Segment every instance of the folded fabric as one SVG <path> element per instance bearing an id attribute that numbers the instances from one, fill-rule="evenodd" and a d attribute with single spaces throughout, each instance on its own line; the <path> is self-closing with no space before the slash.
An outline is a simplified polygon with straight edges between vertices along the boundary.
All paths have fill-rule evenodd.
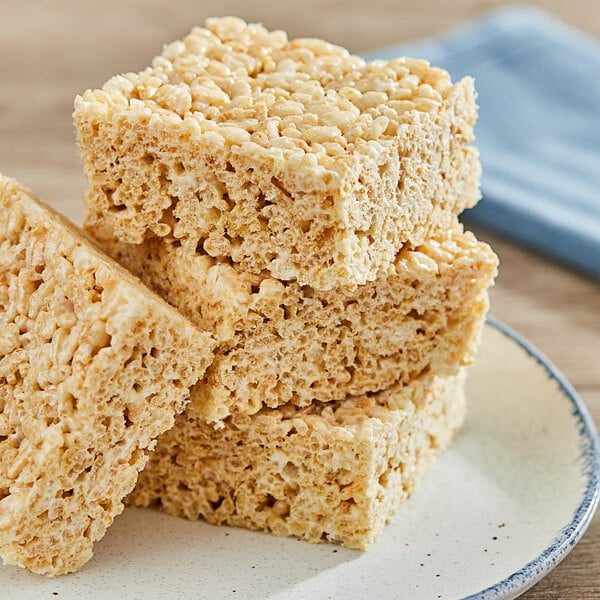
<path id="1" fill-rule="evenodd" d="M 494 11 L 473 24 L 440 38 L 383 48 L 365 54 L 370 59 L 407 55 L 426 58 L 434 64 L 446 68 L 455 79 L 469 74 L 475 77 L 480 111 L 477 135 L 484 171 L 482 182 L 484 201 L 464 215 L 468 220 L 569 263 L 581 270 L 600 278 L 600 108 L 600 42 L 567 26 L 540 10 L 525 6 L 517 6 Z"/>

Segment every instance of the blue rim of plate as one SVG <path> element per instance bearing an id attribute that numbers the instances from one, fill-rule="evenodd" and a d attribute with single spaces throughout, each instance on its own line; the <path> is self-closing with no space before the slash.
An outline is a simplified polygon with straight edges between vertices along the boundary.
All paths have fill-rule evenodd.
<path id="1" fill-rule="evenodd" d="M 550 378 L 555 380 L 564 396 L 570 401 L 573 415 L 578 422 L 581 456 L 586 483 L 581 502 L 575 511 L 571 522 L 565 526 L 540 555 L 503 580 L 483 590 L 462 599 L 464 600 L 499 600 L 503 598 L 514 598 L 516 593 L 524 593 L 558 565 L 569 553 L 584 534 L 594 515 L 600 499 L 600 439 L 593 421 L 583 401 L 568 380 L 550 360 L 531 343 L 498 319 L 488 315 L 487 323 L 515 342 L 542 366 Z"/>

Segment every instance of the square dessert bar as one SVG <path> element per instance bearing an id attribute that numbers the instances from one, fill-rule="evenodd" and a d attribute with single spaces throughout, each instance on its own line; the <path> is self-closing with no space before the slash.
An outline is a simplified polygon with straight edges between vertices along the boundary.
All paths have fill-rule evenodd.
<path id="1" fill-rule="evenodd" d="M 157 505 L 170 514 L 194 520 L 201 517 L 209 522 L 265 530 L 280 536 L 295 536 L 312 542 L 331 541 L 364 550 L 376 539 L 402 502 L 408 497 L 435 456 L 448 446 L 463 420 L 465 409 L 463 371 L 455 376 L 443 378 L 426 377 L 407 386 L 395 386 L 378 394 L 329 403 L 316 402 L 303 409 L 289 405 L 275 409 L 264 409 L 252 417 L 236 413 L 226 420 L 222 429 L 215 430 L 195 413 L 192 406 L 176 418 L 176 426 L 161 436 L 146 468 L 142 473 L 128 503 L 139 506 Z"/>
<path id="2" fill-rule="evenodd" d="M 112 77 L 101 90 L 88 91 L 76 99 L 74 116 L 79 148 L 88 185 L 86 224 L 92 229 L 109 228 L 121 241 L 138 244 L 152 237 L 174 240 L 191 249 L 197 248 L 217 259 L 230 259 L 250 273 L 268 271 L 273 277 L 322 290 L 363 284 L 388 267 L 404 244 L 420 245 L 434 229 L 448 227 L 460 211 L 478 202 L 480 167 L 476 150 L 471 147 L 476 111 L 472 79 L 466 78 L 453 85 L 448 74 L 422 60 L 402 59 L 367 62 L 341 48 L 316 39 L 288 39 L 285 34 L 232 18 L 208 19 L 205 28 L 196 28 L 186 37 L 167 46 L 145 71 Z"/>
<path id="3" fill-rule="evenodd" d="M 201 378 L 213 357 L 214 338 L 196 327 L 88 241 L 74 227 L 13 180 L 0 176 L 0 554 L 6 563 L 51 576 L 78 570 L 92 555 L 92 547 L 123 508 L 122 500 L 132 489 L 158 436 L 173 425 L 175 413 L 180 412 L 189 399 L 189 388 Z"/>
<path id="4" fill-rule="evenodd" d="M 191 390 L 197 412 L 210 421 L 218 421 L 232 412 L 254 413 L 264 406 L 274 407 L 288 402 L 302 407 L 314 400 L 329 401 L 381 390 L 397 382 L 406 384 L 424 372 L 448 376 L 473 360 L 488 305 L 487 290 L 496 275 L 497 258 L 490 248 L 457 225 L 451 229 L 439 232 L 418 247 L 404 246 L 389 266 L 375 280 L 352 289 L 321 291 L 293 282 L 283 282 L 266 275 L 256 275 L 241 271 L 237 266 L 159 239 L 150 239 L 138 245 L 99 238 L 102 247 L 203 329 L 212 331 L 221 344 L 205 378 Z"/>

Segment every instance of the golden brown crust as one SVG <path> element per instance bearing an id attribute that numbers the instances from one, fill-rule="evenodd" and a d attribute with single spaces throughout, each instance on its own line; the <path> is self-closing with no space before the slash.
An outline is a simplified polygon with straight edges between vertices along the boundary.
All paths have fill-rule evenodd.
<path id="1" fill-rule="evenodd" d="M 92 245 L 74 227 L 13 180 L 0 176 L 0 553 L 6 564 L 17 564 L 37 573 L 55 575 L 77 570 L 92 556 L 92 547 L 123 508 L 122 498 L 131 490 L 158 435 L 172 426 L 175 413 L 182 410 L 189 396 L 189 389 L 202 375 L 211 361 L 215 342 L 209 333 L 201 331 Z"/>

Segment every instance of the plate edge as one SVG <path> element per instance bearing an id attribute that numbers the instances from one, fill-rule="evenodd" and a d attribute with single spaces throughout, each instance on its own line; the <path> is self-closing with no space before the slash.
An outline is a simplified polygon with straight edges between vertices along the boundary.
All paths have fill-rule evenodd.
<path id="1" fill-rule="evenodd" d="M 548 547 L 537 557 L 503 580 L 485 589 L 465 597 L 461 600 L 509 600 L 517 597 L 533 586 L 558 565 L 571 551 L 586 531 L 597 509 L 600 498 L 600 439 L 594 422 L 585 404 L 575 389 L 562 372 L 554 365 L 552 361 L 527 339 L 500 320 L 488 314 L 485 325 L 490 326 L 515 342 L 542 366 L 550 378 L 555 380 L 564 394 L 572 404 L 572 413 L 578 421 L 579 435 L 582 442 L 581 455 L 585 465 L 586 487 L 582 500 L 573 515 L 571 522 L 559 532 Z"/>

